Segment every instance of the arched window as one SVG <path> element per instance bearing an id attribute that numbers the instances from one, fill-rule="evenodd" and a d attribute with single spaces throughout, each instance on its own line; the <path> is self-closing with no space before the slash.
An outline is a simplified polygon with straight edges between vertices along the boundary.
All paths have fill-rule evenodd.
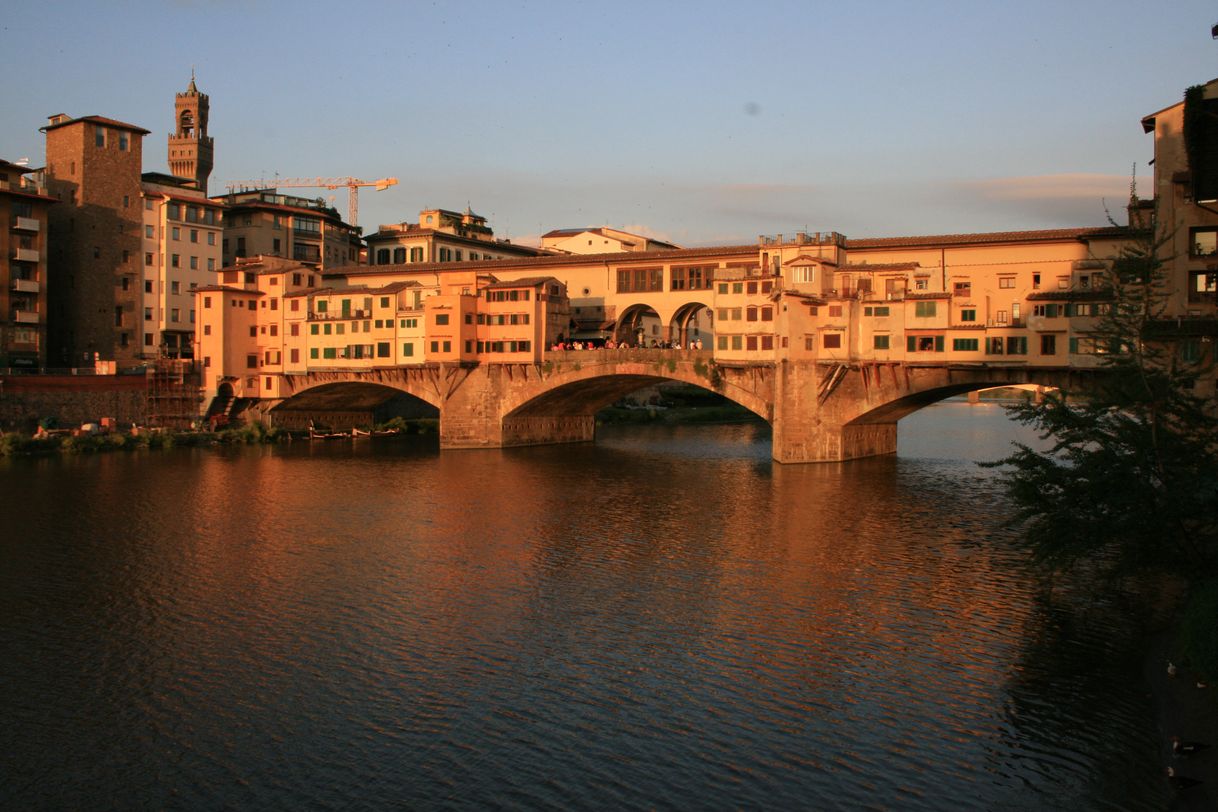
<path id="1" fill-rule="evenodd" d="M 376 256 L 376 264 L 380 265 L 389 264 L 390 252 L 387 248 L 377 249 Z"/>
<path id="2" fill-rule="evenodd" d="M 403 247 L 398 247 L 393 250 L 393 263 L 398 264 L 405 263 L 406 259 L 406 249 Z"/>
<path id="3" fill-rule="evenodd" d="M 180 118 L 180 125 L 179 129 L 182 136 L 189 137 L 193 136 L 194 122 L 192 111 L 184 110 Z"/>

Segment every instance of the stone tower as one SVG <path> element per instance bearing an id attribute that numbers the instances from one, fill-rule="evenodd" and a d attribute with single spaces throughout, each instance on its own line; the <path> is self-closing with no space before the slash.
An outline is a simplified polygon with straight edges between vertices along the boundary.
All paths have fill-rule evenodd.
<path id="1" fill-rule="evenodd" d="M 193 70 L 191 80 L 186 92 L 175 94 L 175 116 L 176 132 L 170 135 L 168 141 L 168 162 L 170 173 L 176 176 L 194 180 L 198 188 L 206 194 L 208 178 L 213 167 L 213 140 L 207 133 L 209 98 L 197 90 Z"/>

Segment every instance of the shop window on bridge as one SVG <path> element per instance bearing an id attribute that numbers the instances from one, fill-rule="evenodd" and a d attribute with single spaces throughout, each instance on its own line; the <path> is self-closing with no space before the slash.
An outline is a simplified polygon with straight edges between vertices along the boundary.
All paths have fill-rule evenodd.
<path id="1" fill-rule="evenodd" d="M 337 348 L 333 347 L 326 347 L 323 351 L 323 358 L 332 360 L 337 358 Z"/>
<path id="2" fill-rule="evenodd" d="M 310 359 L 315 360 L 319 358 L 319 348 L 314 347 L 310 349 Z"/>
<path id="3" fill-rule="evenodd" d="M 378 342 L 376 346 L 377 356 L 379 358 L 386 358 L 390 357 L 390 342 Z"/>
<path id="4" fill-rule="evenodd" d="M 402 355 L 405 357 L 413 357 L 414 353 L 414 347 L 413 343 L 404 343 L 402 349 Z"/>
<path id="5" fill-rule="evenodd" d="M 718 284 L 718 294 L 727 294 L 729 288 L 728 283 L 724 282 Z"/>
<path id="6" fill-rule="evenodd" d="M 760 310 L 760 317 L 762 321 L 773 321 L 773 308 L 770 306 L 763 306 Z"/>
<path id="7" fill-rule="evenodd" d="M 879 350 L 886 350 L 890 349 L 890 335 L 873 335 L 873 348 Z"/>
<path id="8" fill-rule="evenodd" d="M 773 350 L 773 335 L 763 335 L 761 338 L 761 350 L 766 351 Z"/>
<path id="9" fill-rule="evenodd" d="M 842 341 L 842 337 L 840 333 L 827 333 L 823 335 L 822 342 L 824 348 L 829 349 L 837 349 L 841 347 Z"/>
<path id="10" fill-rule="evenodd" d="M 739 294 L 743 293 L 744 289 L 744 282 L 733 282 L 731 286 L 732 290 L 730 291 L 734 294 Z"/>
<path id="11" fill-rule="evenodd" d="M 1040 335 L 1040 355 L 1056 355 L 1056 335 Z"/>
<path id="12" fill-rule="evenodd" d="M 957 338 L 953 339 L 952 350 L 958 352 L 976 352 L 979 348 L 979 340 L 975 338 Z"/>
<path id="13" fill-rule="evenodd" d="M 907 337 L 907 352 L 944 352 L 944 337 L 941 335 L 911 335 Z"/>
<path id="14" fill-rule="evenodd" d="M 752 295 L 756 295 L 758 291 L 758 283 L 755 281 L 751 281 L 747 283 L 747 294 Z"/>
<path id="15" fill-rule="evenodd" d="M 1004 339 L 1001 337 L 992 337 L 987 340 L 987 354 L 996 355 L 1001 355 L 1004 351 Z"/>
<path id="16" fill-rule="evenodd" d="M 663 291 L 663 268 L 629 268 L 617 270 L 617 293 Z"/>
<path id="17" fill-rule="evenodd" d="M 758 348 L 758 337 L 751 335 L 746 337 L 746 349 L 749 351 L 756 351 Z"/>
<path id="18" fill-rule="evenodd" d="M 741 335 L 732 335 L 731 338 L 731 349 L 736 350 L 741 350 L 743 347 L 743 339 Z"/>
<path id="19" fill-rule="evenodd" d="M 1027 355 L 1027 338 L 1024 336 L 1008 336 L 1006 342 L 1006 355 Z"/>
<path id="20" fill-rule="evenodd" d="M 756 322 L 758 319 L 758 308 L 754 306 L 749 306 L 746 310 L 746 320 L 750 322 Z"/>

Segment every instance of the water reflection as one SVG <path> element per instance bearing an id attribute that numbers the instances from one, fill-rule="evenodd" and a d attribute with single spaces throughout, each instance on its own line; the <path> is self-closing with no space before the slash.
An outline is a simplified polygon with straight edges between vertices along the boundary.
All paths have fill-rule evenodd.
<path id="1" fill-rule="evenodd" d="M 1141 748 L 1136 699 L 1120 682 L 1129 664 L 1104 648 L 1116 619 L 1106 617 L 1084 632 L 1047 621 L 1018 553 L 996 526 L 1002 499 L 994 476 L 969 460 L 1002 455 L 991 443 L 1002 416 L 955 404 L 903 422 L 900 456 L 841 465 L 774 466 L 764 426 L 609 428 L 592 445 L 441 454 L 427 440 L 353 447 L 339 444 L 25 462 L 0 469 L 10 503 L 0 544 L 0 645 L 16 654 L 0 666 L 0 696 L 14 781 L 0 796 L 6 806 L 386 806 L 855 807 L 1033 806 L 1071 808 L 1160 800 L 1146 781 L 1117 796 L 1101 778 L 1128 766 L 1115 751 Z M 1080 680 L 1076 651 L 1098 656 Z"/>

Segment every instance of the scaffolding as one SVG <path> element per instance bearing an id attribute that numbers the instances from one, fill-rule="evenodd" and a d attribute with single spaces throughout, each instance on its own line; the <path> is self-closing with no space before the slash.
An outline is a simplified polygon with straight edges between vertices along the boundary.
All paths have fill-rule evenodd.
<path id="1" fill-rule="evenodd" d="M 159 359 L 146 368 L 146 418 L 150 427 L 182 429 L 189 429 L 199 420 L 201 397 L 198 378 L 192 360 Z"/>

